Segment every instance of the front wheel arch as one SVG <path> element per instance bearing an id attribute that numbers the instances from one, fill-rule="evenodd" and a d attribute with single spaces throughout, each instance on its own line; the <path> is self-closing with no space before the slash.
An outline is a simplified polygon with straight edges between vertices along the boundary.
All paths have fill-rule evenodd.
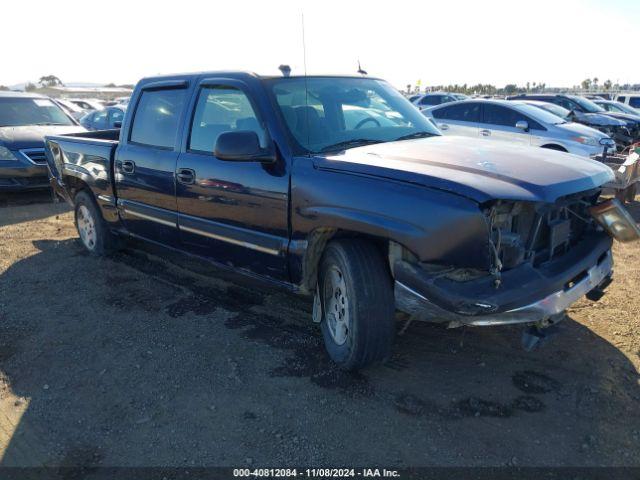
<path id="1" fill-rule="evenodd" d="M 541 148 L 543 148 L 568 153 L 568 150 L 564 147 L 560 145 L 556 144 L 545 144 L 547 145 L 542 145 Z"/>
<path id="2" fill-rule="evenodd" d="M 360 232 L 349 230 L 330 227 L 321 227 L 312 231 L 307 238 L 307 246 L 302 261 L 302 278 L 300 284 L 301 291 L 304 293 L 312 293 L 317 285 L 319 264 L 329 242 L 342 239 L 355 239 L 371 243 L 376 247 L 385 258 L 389 256 L 390 248 L 390 244 L 399 245 L 389 238 L 385 238 Z M 403 250 L 407 249 L 402 246 Z"/>

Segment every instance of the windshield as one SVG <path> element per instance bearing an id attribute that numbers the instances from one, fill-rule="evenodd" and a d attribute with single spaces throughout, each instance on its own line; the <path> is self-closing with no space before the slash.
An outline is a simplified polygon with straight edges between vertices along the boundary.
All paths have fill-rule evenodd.
<path id="1" fill-rule="evenodd" d="M 542 111 L 546 111 L 551 113 L 565 120 L 569 117 L 570 111 L 560 106 L 555 104 L 547 103 L 539 102 L 541 103 L 529 104 L 531 105 L 542 110 Z"/>
<path id="2" fill-rule="evenodd" d="M 524 102 L 517 102 L 517 110 L 525 114 L 542 123 L 553 124 L 561 124 L 566 122 L 562 113 L 558 114 L 546 109 L 541 108 Z M 562 107 L 558 107 L 563 110 Z"/>
<path id="3" fill-rule="evenodd" d="M 0 127 L 13 126 L 40 125 L 74 125 L 74 123 L 64 112 L 61 108 L 53 103 L 50 99 L 44 98 L 27 98 L 9 97 L 7 98 L 0 98 Z"/>
<path id="4" fill-rule="evenodd" d="M 406 99 L 397 91 L 384 81 L 365 78 L 343 78 L 297 77 L 271 80 L 272 90 L 286 126 L 292 135 L 305 152 L 317 153 L 340 150 L 366 144 L 386 142 L 403 139 L 440 135 L 439 131 Z"/>
<path id="5" fill-rule="evenodd" d="M 592 101 L 582 97 L 576 96 L 568 96 L 571 100 L 578 104 L 586 112 L 591 113 L 595 113 L 604 112 L 605 110 Z"/>

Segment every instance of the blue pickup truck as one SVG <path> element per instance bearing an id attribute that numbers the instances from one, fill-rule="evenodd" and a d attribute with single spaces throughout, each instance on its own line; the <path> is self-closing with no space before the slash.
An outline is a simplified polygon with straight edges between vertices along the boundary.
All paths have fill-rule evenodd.
<path id="1" fill-rule="evenodd" d="M 138 83 L 120 129 L 48 137 L 46 150 L 52 188 L 75 207 L 75 219 L 82 244 L 93 254 L 102 255 L 122 244 L 122 237 L 135 236 L 179 250 L 313 298 L 313 320 L 319 323 L 329 356 L 344 369 L 356 369 L 389 356 L 394 335 L 396 309 L 422 320 L 447 323 L 451 326 L 521 324 L 543 328 L 560 320 L 566 307 L 584 295 L 597 300 L 612 278 L 612 236 L 626 241 L 637 237 L 637 227 L 619 203 L 600 201 L 601 186 L 614 178 L 609 168 L 594 161 L 559 152 L 444 136 L 414 107 L 384 80 L 367 77 L 308 76 L 270 77 L 241 72 L 215 72 L 146 78 Z"/>

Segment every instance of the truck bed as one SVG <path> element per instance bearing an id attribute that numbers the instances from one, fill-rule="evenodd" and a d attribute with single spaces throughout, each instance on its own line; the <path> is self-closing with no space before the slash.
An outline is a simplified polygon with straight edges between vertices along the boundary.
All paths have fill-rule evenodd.
<path id="1" fill-rule="evenodd" d="M 73 197 L 80 186 L 91 188 L 97 201 L 100 206 L 107 221 L 116 221 L 115 210 L 114 166 L 113 162 L 115 150 L 119 142 L 120 130 L 105 130 L 77 133 L 68 135 L 46 136 L 46 156 L 51 178 L 50 183 L 56 193 L 70 203 L 73 203 Z"/>

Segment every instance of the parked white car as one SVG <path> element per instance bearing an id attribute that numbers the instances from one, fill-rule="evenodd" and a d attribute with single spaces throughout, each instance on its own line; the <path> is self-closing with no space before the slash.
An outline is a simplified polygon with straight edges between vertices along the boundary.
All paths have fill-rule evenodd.
<path id="1" fill-rule="evenodd" d="M 605 147 L 615 150 L 615 143 L 610 137 L 595 129 L 576 123 L 569 122 L 551 113 L 520 101 L 494 100 L 477 99 L 445 104 L 421 111 L 446 135 L 458 135 L 539 147 L 562 151 L 582 156 L 591 157 L 603 152 Z"/>
<path id="2" fill-rule="evenodd" d="M 614 100 L 623 104 L 628 105 L 637 110 L 640 109 L 640 94 L 627 94 L 623 93 L 621 94 L 617 94 Z"/>

